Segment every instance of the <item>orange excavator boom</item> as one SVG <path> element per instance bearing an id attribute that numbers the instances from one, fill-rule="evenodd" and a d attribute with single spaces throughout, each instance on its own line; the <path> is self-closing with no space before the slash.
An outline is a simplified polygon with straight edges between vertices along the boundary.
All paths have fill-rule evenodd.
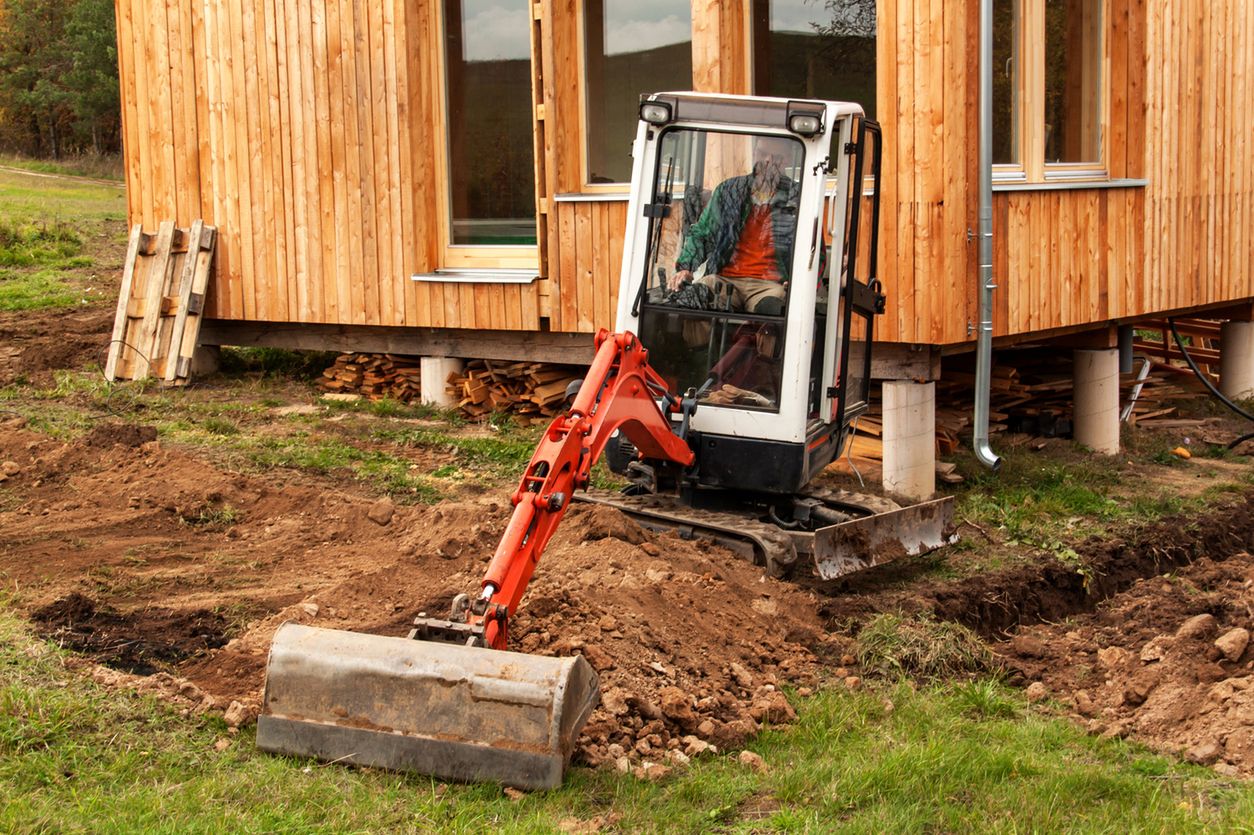
<path id="1" fill-rule="evenodd" d="M 478 600 L 468 604 L 467 622 L 477 633 L 481 627 L 484 645 L 504 650 L 508 637 L 508 620 L 518 606 L 545 547 L 569 506 L 573 491 L 587 488 L 591 470 L 615 431 L 621 431 L 645 458 L 689 466 L 695 456 L 684 440 L 673 432 L 669 415 L 679 411 L 679 403 L 647 362 L 647 351 L 632 333 L 610 333 L 603 329 L 596 336 L 596 356 L 568 411 L 554 419 L 546 430 L 512 497 L 514 512 L 485 575 Z"/>

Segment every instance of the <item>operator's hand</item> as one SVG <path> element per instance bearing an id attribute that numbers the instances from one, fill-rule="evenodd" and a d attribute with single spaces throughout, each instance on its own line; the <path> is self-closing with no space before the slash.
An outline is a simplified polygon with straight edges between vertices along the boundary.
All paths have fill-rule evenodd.
<path id="1" fill-rule="evenodd" d="M 668 290 L 673 291 L 678 290 L 683 284 L 692 280 L 692 274 L 690 270 L 683 269 L 677 271 L 668 278 L 667 285 Z"/>

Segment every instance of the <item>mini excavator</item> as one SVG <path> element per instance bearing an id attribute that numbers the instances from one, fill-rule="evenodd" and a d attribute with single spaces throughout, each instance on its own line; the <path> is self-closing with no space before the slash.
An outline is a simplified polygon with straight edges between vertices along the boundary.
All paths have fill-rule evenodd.
<path id="1" fill-rule="evenodd" d="M 582 657 L 552 658 L 509 652 L 509 626 L 545 547 L 601 456 L 631 485 L 618 495 L 580 493 L 578 499 L 615 506 L 649 528 L 714 539 L 782 577 L 804 571 L 827 579 L 952 542 L 950 498 L 902 507 L 885 498 L 807 487 L 841 452 L 858 417 L 867 409 L 874 320 L 886 303 L 875 273 L 881 158 L 879 126 L 852 103 L 660 92 L 641 98 L 615 333 L 600 331 L 588 376 L 569 391 L 570 407 L 547 428 L 512 497 L 514 512 L 477 591 L 456 596 L 446 617 L 420 615 L 408 637 L 384 637 L 284 623 L 273 638 L 257 741 L 262 750 L 428 774 L 450 780 L 493 780 L 531 790 L 559 785 L 580 729 L 598 700 L 597 675 Z M 774 251 L 764 278 L 724 279 L 754 259 L 737 250 L 737 231 L 755 210 Z"/>

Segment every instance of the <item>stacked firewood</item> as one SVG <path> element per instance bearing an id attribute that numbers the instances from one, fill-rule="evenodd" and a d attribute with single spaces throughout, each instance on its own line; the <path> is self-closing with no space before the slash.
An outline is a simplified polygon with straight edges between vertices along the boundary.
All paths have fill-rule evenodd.
<path id="1" fill-rule="evenodd" d="M 407 403 L 420 398 L 420 361 L 418 357 L 384 354 L 353 353 L 340 355 L 331 366 L 324 371 L 317 384 L 322 391 L 340 394 L 357 394 L 372 400 L 377 400 L 389 397 Z"/>
<path id="2" fill-rule="evenodd" d="M 562 410 L 566 401 L 568 385 L 584 378 L 584 371 L 577 367 L 554 365 L 536 362 L 510 362 L 477 360 L 468 363 L 461 373 L 451 374 L 446 383 L 446 393 L 457 399 L 459 411 L 470 417 L 479 417 L 495 412 L 507 412 L 537 423 L 552 417 Z"/>

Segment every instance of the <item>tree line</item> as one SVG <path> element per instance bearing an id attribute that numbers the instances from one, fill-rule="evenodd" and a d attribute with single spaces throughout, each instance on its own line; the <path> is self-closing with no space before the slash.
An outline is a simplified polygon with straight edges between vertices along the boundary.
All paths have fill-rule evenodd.
<path id="1" fill-rule="evenodd" d="M 120 151 L 120 109 L 114 0 L 0 0 L 0 150 L 53 159 L 80 153 L 110 154 Z"/>

